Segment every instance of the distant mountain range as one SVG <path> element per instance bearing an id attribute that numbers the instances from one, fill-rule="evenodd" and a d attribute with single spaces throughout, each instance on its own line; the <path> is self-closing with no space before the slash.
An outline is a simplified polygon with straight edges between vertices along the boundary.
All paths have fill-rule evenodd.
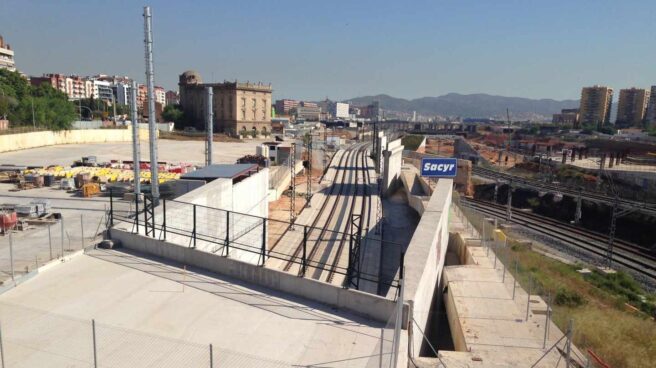
<path id="1" fill-rule="evenodd" d="M 409 100 L 383 94 L 353 98 L 346 101 L 356 105 L 366 105 L 376 101 L 380 102 L 380 107 L 385 110 L 411 114 L 415 110 L 419 115 L 430 116 L 440 115 L 445 116 L 478 117 L 506 117 L 506 109 L 510 109 L 512 119 L 524 119 L 533 116 L 551 117 L 551 115 L 565 108 L 575 108 L 579 106 L 579 101 L 575 100 L 531 99 L 527 98 L 498 96 L 485 94 L 472 94 L 466 95 L 454 93 L 450 93 L 439 97 L 426 97 Z"/>

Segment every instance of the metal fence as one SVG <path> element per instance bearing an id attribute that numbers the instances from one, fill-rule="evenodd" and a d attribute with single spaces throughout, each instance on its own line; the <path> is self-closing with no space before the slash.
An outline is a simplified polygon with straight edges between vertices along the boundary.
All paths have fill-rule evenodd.
<path id="1" fill-rule="evenodd" d="M 262 358 L 215 347 L 210 344 L 198 344 L 145 333 L 115 326 L 94 320 L 74 318 L 27 307 L 0 303 L 0 368 L 36 367 L 69 368 L 129 367 L 133 368 L 148 367 L 214 367 L 273 368 L 292 367 L 289 363 L 264 359 Z"/>
<path id="2" fill-rule="evenodd" d="M 360 253 L 360 243 L 368 247 L 379 246 L 382 254 L 393 254 L 397 250 L 400 255 L 399 270 L 403 267 L 402 244 L 380 239 L 372 228 L 368 234 L 364 229 L 356 232 L 351 226 L 352 233 L 335 231 L 323 228 L 299 224 L 174 200 L 164 200 L 155 208 L 147 195 L 142 202 L 116 200 L 110 192 L 109 222 L 111 226 L 117 223 L 126 223 L 132 232 L 210 253 L 217 254 L 261 266 L 272 259 L 284 264 L 284 271 L 297 271 L 299 276 L 317 278 L 319 274 L 343 280 L 344 286 L 360 289 L 360 284 L 373 283 L 381 290 L 399 287 L 398 278 L 387 277 L 380 272 L 374 274 L 364 271 L 362 265 L 365 255 Z M 332 249 L 337 249 L 337 256 L 330 259 L 324 256 L 331 253 Z"/>
<path id="3" fill-rule="evenodd" d="M 546 304 L 545 320 L 541 326 L 543 333 L 542 348 L 545 352 L 541 359 L 552 351 L 559 351 L 570 355 L 563 358 L 564 362 L 570 359 L 582 366 L 591 367 L 590 359 L 573 345 L 572 339 L 574 334 L 573 322 L 567 314 L 557 315 L 558 311 L 553 308 L 559 289 L 540 279 L 532 269 L 522 264 L 514 250 L 521 248 L 524 242 L 501 230 L 498 225 L 501 219 L 487 216 L 467 206 L 467 202 L 454 195 L 455 213 L 464 224 L 466 229 L 470 236 L 480 238 L 481 244 L 486 251 L 486 255 L 492 260 L 494 270 L 499 274 L 504 285 L 511 293 L 513 300 L 524 298 L 526 307 L 525 312 L 525 320 L 529 319 L 530 306 L 535 296 L 539 296 Z M 564 334 L 558 330 L 553 331 L 549 328 L 554 319 L 562 321 L 570 321 Z M 553 339 L 554 335 L 559 336 L 558 339 Z"/>
<path id="4" fill-rule="evenodd" d="M 9 230 L 0 238 L 0 289 L 10 287 L 20 282 L 21 278 L 34 272 L 40 267 L 49 262 L 69 255 L 101 240 L 107 225 L 107 218 L 104 214 L 93 227 L 85 227 L 82 215 L 78 216 L 62 217 L 56 222 L 50 224 L 36 225 L 23 231 Z M 32 236 L 32 232 L 41 232 L 45 236 Z"/>
<path id="5" fill-rule="evenodd" d="M 401 279 L 401 287 L 397 289 L 396 302 L 396 307 L 394 311 L 386 322 L 384 327 L 380 328 L 380 338 L 375 348 L 365 366 L 367 368 L 394 368 L 398 366 L 400 341 L 402 325 L 404 296 L 403 281 Z"/>
<path id="6" fill-rule="evenodd" d="M 278 187 L 282 181 L 289 177 L 291 169 L 290 166 L 291 157 L 287 156 L 283 161 L 276 165 L 270 168 L 277 168 L 275 171 L 271 170 L 272 172 L 269 177 L 269 188 L 273 189 Z M 296 144 L 295 153 L 295 162 L 301 162 L 303 156 L 304 150 L 303 142 L 299 140 L 293 142 Z"/>

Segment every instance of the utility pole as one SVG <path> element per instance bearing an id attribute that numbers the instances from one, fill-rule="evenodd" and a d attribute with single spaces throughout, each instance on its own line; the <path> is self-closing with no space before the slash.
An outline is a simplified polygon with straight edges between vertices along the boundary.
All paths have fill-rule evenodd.
<path id="1" fill-rule="evenodd" d="M 493 203 L 497 203 L 498 192 L 499 186 L 499 181 L 497 178 L 495 181 L 494 190 Z"/>
<path id="2" fill-rule="evenodd" d="M 205 162 L 206 166 L 212 165 L 213 143 L 213 87 L 206 87 L 207 108 L 206 115 L 206 158 Z"/>
<path id="3" fill-rule="evenodd" d="M 291 143 L 289 163 L 290 165 L 291 184 L 290 207 L 290 230 L 294 231 L 294 225 L 296 218 L 295 207 L 296 187 L 295 172 L 296 160 L 295 156 L 296 152 L 296 143 Z"/>
<path id="4" fill-rule="evenodd" d="M 146 74 L 148 98 L 149 136 L 151 183 L 151 192 L 153 205 L 157 206 L 159 202 L 158 162 L 157 147 L 157 133 L 154 88 L 154 75 L 153 56 L 152 49 L 153 45 L 152 30 L 152 17 L 150 7 L 146 6 L 144 10 L 145 53 L 146 67 Z"/>
<path id="5" fill-rule="evenodd" d="M 615 193 L 615 198 L 614 198 L 610 225 L 608 242 L 607 251 L 607 258 L 608 268 L 610 269 L 612 268 L 614 247 L 614 243 L 616 228 L 616 221 L 618 216 L 619 204 L 619 197 L 617 193 Z"/>
<path id="6" fill-rule="evenodd" d="M 512 184 L 512 179 L 508 184 L 507 204 L 506 214 L 507 220 L 509 222 L 512 218 L 512 193 L 513 189 Z"/>
<path id="7" fill-rule="evenodd" d="M 311 189 L 312 169 L 312 149 L 313 137 L 311 133 L 310 133 L 308 142 L 307 143 L 308 160 L 307 177 L 307 190 L 306 197 L 307 207 L 309 208 L 311 207 L 312 187 Z"/>
<path id="8" fill-rule="evenodd" d="M 132 127 L 132 140 L 133 160 L 134 182 L 135 201 L 138 201 L 141 192 L 140 179 L 140 141 L 138 123 L 138 116 L 137 99 L 138 87 L 136 81 L 132 81 L 131 86 L 131 94 L 130 99 Z"/>
<path id="9" fill-rule="evenodd" d="M 579 186 L 578 193 L 576 203 L 575 219 L 574 222 L 576 224 L 580 224 L 581 219 L 582 215 L 582 192 L 583 188 Z"/>

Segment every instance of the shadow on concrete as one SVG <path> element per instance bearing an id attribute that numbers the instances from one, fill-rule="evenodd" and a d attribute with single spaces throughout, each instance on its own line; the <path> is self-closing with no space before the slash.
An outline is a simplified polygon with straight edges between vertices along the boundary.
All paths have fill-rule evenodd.
<path id="1" fill-rule="evenodd" d="M 221 297 L 272 313 L 286 318 L 320 322 L 325 325 L 343 328 L 350 326 L 363 326 L 379 327 L 380 323 L 356 316 L 328 306 L 251 284 L 225 276 L 209 272 L 193 267 L 184 268 L 183 265 L 163 259 L 146 255 L 126 249 L 110 250 L 95 249 L 87 252 L 89 256 L 144 272 L 159 277 Z M 361 334 L 363 333 L 350 330 L 354 333 Z"/>

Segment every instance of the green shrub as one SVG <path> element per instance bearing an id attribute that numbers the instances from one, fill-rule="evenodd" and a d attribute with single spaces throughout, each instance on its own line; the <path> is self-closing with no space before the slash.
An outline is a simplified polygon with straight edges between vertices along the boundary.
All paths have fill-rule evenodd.
<path id="1" fill-rule="evenodd" d="M 577 292 L 573 291 L 563 288 L 559 288 L 556 293 L 554 301 L 556 305 L 568 307 L 578 307 L 586 303 L 585 299 L 579 294 Z"/>

